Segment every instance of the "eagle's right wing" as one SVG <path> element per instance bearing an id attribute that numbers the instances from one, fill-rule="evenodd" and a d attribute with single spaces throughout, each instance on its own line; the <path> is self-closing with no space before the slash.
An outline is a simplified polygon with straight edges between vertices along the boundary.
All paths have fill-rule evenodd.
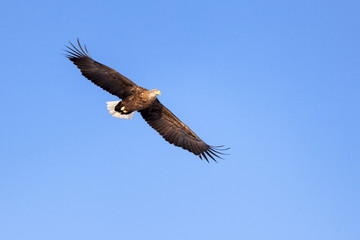
<path id="1" fill-rule="evenodd" d="M 164 139 L 170 143 L 189 151 L 198 156 L 202 159 L 203 157 L 207 161 L 209 160 L 208 157 L 216 161 L 215 157 L 222 158 L 218 155 L 224 154 L 220 151 L 228 150 L 221 147 L 224 146 L 211 146 L 207 144 L 202 140 L 186 125 L 174 115 L 171 111 L 161 104 L 158 99 L 154 104 L 148 108 L 139 111 L 147 123 L 161 135 Z"/>
<path id="2" fill-rule="evenodd" d="M 70 41 L 72 48 L 67 46 L 68 50 L 64 50 L 69 54 L 65 55 L 80 69 L 83 76 L 84 76 L 98 86 L 110 93 L 122 99 L 130 95 L 132 95 L 139 86 L 134 83 L 129 79 L 119 73 L 113 69 L 106 66 L 92 59 L 89 54 L 85 45 L 83 49 L 78 38 L 77 43 L 78 41 L 79 48 L 75 47 Z"/>

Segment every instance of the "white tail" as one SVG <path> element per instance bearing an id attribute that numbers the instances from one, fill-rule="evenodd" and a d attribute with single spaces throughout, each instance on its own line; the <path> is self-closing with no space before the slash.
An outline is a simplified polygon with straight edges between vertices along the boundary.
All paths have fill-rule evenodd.
<path id="1" fill-rule="evenodd" d="M 115 111 L 115 109 L 116 105 L 121 101 L 109 101 L 111 102 L 107 102 L 107 108 L 109 111 L 112 116 L 113 114 L 113 117 L 124 119 L 132 119 L 135 112 L 133 112 L 129 114 L 122 114 L 119 112 Z"/>

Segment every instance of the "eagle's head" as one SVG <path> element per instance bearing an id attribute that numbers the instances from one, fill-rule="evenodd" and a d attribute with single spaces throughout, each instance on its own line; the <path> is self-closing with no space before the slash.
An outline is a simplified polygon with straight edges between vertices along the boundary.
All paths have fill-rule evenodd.
<path id="1" fill-rule="evenodd" d="M 156 89 L 154 89 L 150 91 L 150 95 L 153 95 L 151 96 L 156 97 L 157 95 L 161 95 L 161 94 L 160 90 Z"/>

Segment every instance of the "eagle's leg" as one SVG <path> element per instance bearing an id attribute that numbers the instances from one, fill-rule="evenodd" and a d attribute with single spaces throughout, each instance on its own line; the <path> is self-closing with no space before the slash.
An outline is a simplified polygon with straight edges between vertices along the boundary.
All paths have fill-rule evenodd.
<path id="1" fill-rule="evenodd" d="M 123 102 L 124 101 L 121 101 L 116 105 L 115 110 L 115 111 L 119 112 L 123 114 L 129 114 L 133 112 L 133 111 L 130 110 L 126 108 L 126 107 Z"/>
<path id="2" fill-rule="evenodd" d="M 132 119 L 133 116 L 135 112 L 134 111 L 125 113 L 124 111 L 125 107 L 120 105 L 119 106 L 120 102 L 118 101 L 110 101 L 112 102 L 107 102 L 107 107 L 111 115 L 112 115 L 117 118 L 128 119 Z M 116 111 L 116 106 L 119 109 L 117 110 Z M 124 107 L 122 111 L 121 108 L 123 107 Z"/>

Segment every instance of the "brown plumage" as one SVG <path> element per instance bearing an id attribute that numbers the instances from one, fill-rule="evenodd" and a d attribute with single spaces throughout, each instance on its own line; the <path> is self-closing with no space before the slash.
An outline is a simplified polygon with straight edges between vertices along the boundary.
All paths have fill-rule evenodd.
<path id="1" fill-rule="evenodd" d="M 171 111 L 161 104 L 157 97 L 161 92 L 156 89 L 150 91 L 137 85 L 127 78 L 116 71 L 92 59 L 89 54 L 85 45 L 83 49 L 78 39 L 78 47 L 75 47 L 70 41 L 71 47 L 67 46 L 66 55 L 81 71 L 81 74 L 98 86 L 110 93 L 122 99 L 115 107 L 115 111 L 122 115 L 127 115 L 137 110 L 148 124 L 154 129 L 168 142 L 191 152 L 209 162 L 208 157 L 216 161 L 215 157 L 221 158 L 218 154 L 224 154 L 220 151 L 227 150 L 218 145 L 217 147 L 208 145 L 203 141 L 187 126 L 176 117 Z"/>

